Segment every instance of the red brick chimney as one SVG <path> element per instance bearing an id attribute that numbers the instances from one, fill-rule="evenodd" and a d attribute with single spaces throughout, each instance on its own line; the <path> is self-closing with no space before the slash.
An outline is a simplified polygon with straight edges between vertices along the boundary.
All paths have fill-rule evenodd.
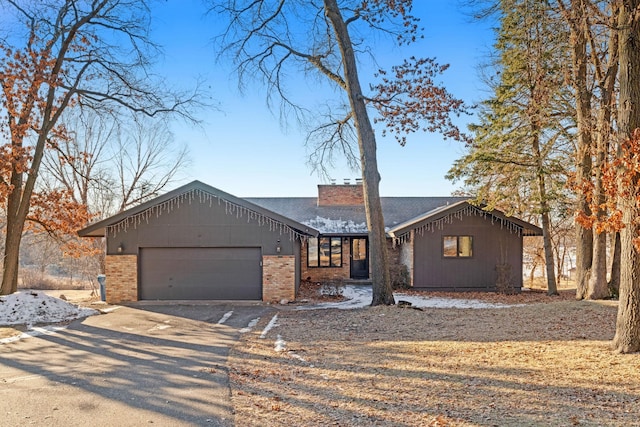
<path id="1" fill-rule="evenodd" d="M 364 205 L 364 201 L 363 186 L 360 180 L 356 180 L 356 184 L 350 184 L 349 180 L 345 180 L 345 184 L 318 185 L 318 206 L 351 206 Z"/>

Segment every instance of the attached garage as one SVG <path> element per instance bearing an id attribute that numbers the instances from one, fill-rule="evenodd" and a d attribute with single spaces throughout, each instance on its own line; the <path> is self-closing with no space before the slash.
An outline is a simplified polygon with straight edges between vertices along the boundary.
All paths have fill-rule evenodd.
<path id="1" fill-rule="evenodd" d="M 300 249 L 302 240 L 319 235 L 316 230 L 269 210 L 199 182 L 195 181 L 184 186 L 123 212 L 93 224 L 79 232 L 79 236 L 106 238 L 105 273 L 107 302 L 116 303 L 144 300 L 226 300 L 277 301 L 294 299 L 300 282 Z"/>
<path id="2" fill-rule="evenodd" d="M 140 260 L 140 300 L 262 300 L 261 248 L 141 248 L 139 252 Z"/>

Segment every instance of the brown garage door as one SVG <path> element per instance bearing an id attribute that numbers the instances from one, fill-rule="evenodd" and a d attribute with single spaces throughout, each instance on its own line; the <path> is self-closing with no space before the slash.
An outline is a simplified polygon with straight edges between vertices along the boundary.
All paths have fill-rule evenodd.
<path id="1" fill-rule="evenodd" d="M 261 248 L 141 248 L 140 253 L 140 299 L 146 300 L 262 300 L 261 271 Z"/>

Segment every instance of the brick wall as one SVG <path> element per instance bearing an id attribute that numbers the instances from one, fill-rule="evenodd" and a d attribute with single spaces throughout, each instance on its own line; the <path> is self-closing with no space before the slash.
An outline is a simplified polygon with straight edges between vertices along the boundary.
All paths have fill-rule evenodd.
<path id="1" fill-rule="evenodd" d="M 350 278 L 350 244 L 349 240 L 342 238 L 342 267 L 308 267 L 307 246 L 308 242 L 303 242 L 301 246 L 301 278 L 304 280 L 309 280 L 313 282 L 318 282 L 339 281 Z"/>
<path id="2" fill-rule="evenodd" d="M 338 282 L 350 279 L 350 241 L 343 238 L 342 247 L 342 267 L 308 267 L 307 256 L 307 242 L 303 242 L 301 249 L 301 276 L 302 280 L 308 280 L 312 282 Z M 409 285 L 413 286 L 413 240 L 400 245 L 394 245 L 391 239 L 387 239 L 387 246 L 390 267 L 403 264 L 407 266 L 410 276 L 410 281 Z"/>
<path id="3" fill-rule="evenodd" d="M 364 197 L 362 184 L 350 185 L 344 184 L 346 185 L 318 185 L 318 206 L 345 206 L 364 205 Z"/>
<path id="4" fill-rule="evenodd" d="M 294 255 L 286 256 L 269 256 L 265 255 L 263 258 L 263 301 L 268 302 L 280 301 L 284 299 L 291 301 L 295 300 L 295 291 L 296 283 L 295 278 L 296 260 Z"/>
<path id="5" fill-rule="evenodd" d="M 137 264 L 137 255 L 107 255 L 105 268 L 106 280 L 105 291 L 106 289 L 106 302 L 114 304 L 125 302 L 138 301 Z"/>

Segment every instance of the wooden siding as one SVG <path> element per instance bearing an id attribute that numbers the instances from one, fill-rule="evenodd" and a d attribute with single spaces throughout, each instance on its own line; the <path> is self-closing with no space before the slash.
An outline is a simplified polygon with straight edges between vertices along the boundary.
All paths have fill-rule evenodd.
<path id="1" fill-rule="evenodd" d="M 512 282 L 519 291 L 522 285 L 522 237 L 483 217 L 471 215 L 456 219 L 433 232 L 414 233 L 413 287 L 435 290 L 495 290 L 497 275 L 495 265 L 505 262 L 511 264 Z M 442 252 L 442 244 L 443 236 L 463 236 L 473 236 L 473 256 L 469 258 L 444 258 Z"/>
<path id="2" fill-rule="evenodd" d="M 264 255 L 294 255 L 294 247 L 300 243 L 284 231 L 281 235 L 279 229 L 273 229 L 267 224 L 260 224 L 257 219 L 248 219 L 246 214 L 241 216 L 225 211 L 225 204 L 219 205 L 215 202 L 210 206 L 208 202 L 200 202 L 196 199 L 191 202 L 177 205 L 169 212 L 164 212 L 158 216 L 152 215 L 135 226 L 131 225 L 125 230 L 118 230 L 114 236 L 110 231 L 107 237 L 107 254 L 116 254 L 118 246 L 122 245 L 124 249 L 123 254 L 137 254 L 139 247 L 261 247 Z M 276 250 L 280 245 L 280 253 Z"/>

